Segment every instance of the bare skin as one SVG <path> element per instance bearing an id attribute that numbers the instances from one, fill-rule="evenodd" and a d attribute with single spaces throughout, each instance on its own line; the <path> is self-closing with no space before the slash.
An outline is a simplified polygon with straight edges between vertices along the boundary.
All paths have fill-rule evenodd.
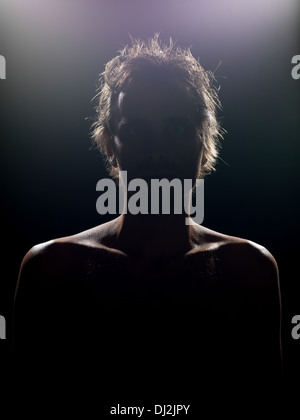
<path id="1" fill-rule="evenodd" d="M 102 347 L 107 345 L 108 354 L 112 354 L 112 347 L 125 355 L 116 366 L 115 378 L 118 372 L 123 378 L 128 376 L 125 366 L 131 360 L 130 373 L 135 371 L 130 355 L 135 351 L 136 370 L 143 362 L 137 358 L 150 357 L 162 377 L 166 371 L 169 378 L 173 372 L 178 381 L 181 362 L 185 366 L 187 378 L 194 378 L 195 365 L 186 368 L 190 357 L 201 365 L 201 377 L 214 378 L 219 371 L 219 381 L 224 379 L 224 375 L 242 377 L 246 384 L 258 373 L 263 382 L 280 376 L 281 362 L 280 335 L 280 302 L 276 261 L 266 249 L 252 242 L 220 234 L 198 225 L 188 226 L 189 236 L 184 247 L 178 242 L 172 241 L 173 247 L 162 253 L 160 240 L 142 238 L 139 230 L 131 230 L 131 236 L 139 246 L 135 248 L 121 237 L 123 216 L 110 222 L 74 236 L 59 239 L 36 246 L 28 253 L 23 261 L 16 300 L 16 348 L 23 352 L 28 343 L 43 353 L 59 354 L 84 357 L 96 353 L 95 359 L 110 358 Z M 103 322 L 107 324 L 108 331 L 103 336 L 99 336 L 99 324 L 103 332 Z M 66 325 L 75 320 L 76 325 L 65 334 Z M 147 363 L 144 368 L 149 378 L 152 364 Z M 213 365 L 205 375 L 202 363 Z M 212 258 L 215 264 L 211 269 L 210 263 Z M 79 338 L 84 348 L 78 345 Z M 241 358 L 245 363 L 240 368 Z M 149 345 L 149 337 L 154 338 Z M 208 274 L 209 269 L 216 272 Z"/>
<path id="2" fill-rule="evenodd" d="M 118 377 L 119 382 L 134 372 L 142 383 L 165 383 L 174 392 L 195 389 L 190 384 L 200 376 L 206 384 L 217 381 L 227 386 L 232 378 L 245 384 L 258 376 L 261 384 L 280 377 L 281 367 L 280 323 L 280 297 L 277 265 L 275 259 L 264 247 L 247 240 L 218 233 L 196 224 L 185 225 L 185 215 L 137 215 L 123 214 L 114 220 L 73 236 L 56 239 L 33 247 L 23 260 L 15 300 L 14 342 L 16 351 L 22 354 L 29 347 L 31 353 L 45 361 L 48 355 L 58 355 L 64 359 L 74 356 L 78 360 L 93 360 L 93 370 L 97 364 L 110 366 L 104 380 Z M 190 126 L 192 111 L 187 93 L 181 90 L 175 91 L 164 85 L 157 89 L 144 82 L 120 94 L 116 112 L 116 132 L 111 148 L 107 151 L 113 165 L 128 172 L 129 178 L 142 177 L 141 169 L 146 162 L 148 177 L 153 178 L 163 169 L 170 175 L 185 179 L 194 177 L 201 162 L 201 151 Z M 179 116 L 185 127 L 172 127 L 172 140 L 166 134 L 166 126 Z M 185 143 L 181 142 L 181 135 L 185 136 Z M 133 138 L 128 138 L 128 133 L 133 133 Z"/>

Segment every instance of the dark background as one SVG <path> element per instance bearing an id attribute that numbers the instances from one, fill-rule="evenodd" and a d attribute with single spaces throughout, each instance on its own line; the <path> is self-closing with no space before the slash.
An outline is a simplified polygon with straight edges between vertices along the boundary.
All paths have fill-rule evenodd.
<path id="1" fill-rule="evenodd" d="M 213 71 L 221 64 L 216 72 L 223 109 L 219 114 L 226 132 L 216 172 L 205 180 L 205 226 L 221 232 L 250 239 L 267 247 L 277 260 L 280 274 L 283 316 L 283 353 L 287 370 L 295 379 L 300 372 L 300 341 L 291 338 L 292 316 L 300 314 L 298 253 L 299 249 L 299 175 L 300 81 L 291 77 L 292 57 L 300 53 L 299 43 L 300 5 L 297 0 L 254 0 L 250 2 L 234 0 L 150 0 L 92 0 L 86 1 L 72 0 L 36 0 L 18 1 L 2 0 L 0 8 L 0 54 L 6 57 L 6 80 L 0 80 L 1 122 L 1 251 L 0 314 L 6 316 L 8 340 L 0 342 L 7 349 L 10 336 L 12 305 L 19 267 L 25 253 L 35 244 L 84 230 L 108 220 L 96 213 L 96 182 L 106 175 L 101 157 L 92 145 L 89 135 L 95 104 L 90 101 L 94 97 L 98 74 L 104 70 L 104 64 L 133 37 L 147 38 L 158 31 L 166 42 L 170 36 L 181 46 L 190 47 L 205 69 Z"/>

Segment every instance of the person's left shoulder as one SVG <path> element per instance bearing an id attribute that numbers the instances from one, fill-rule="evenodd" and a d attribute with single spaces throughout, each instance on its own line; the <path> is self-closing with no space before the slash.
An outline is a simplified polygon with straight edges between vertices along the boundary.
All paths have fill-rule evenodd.
<path id="1" fill-rule="evenodd" d="M 262 266 L 262 268 L 267 266 L 275 268 L 277 265 L 275 258 L 267 248 L 257 243 L 250 240 L 241 238 L 228 236 L 226 241 L 224 241 L 220 247 L 220 252 L 228 252 L 235 256 L 237 260 L 237 263 L 246 261 L 250 262 L 254 262 Z"/>
<path id="2" fill-rule="evenodd" d="M 227 240 L 223 241 L 216 252 L 217 258 L 222 266 L 222 269 L 231 277 L 237 277 L 244 280 L 247 284 L 262 287 L 278 287 L 278 266 L 274 257 L 267 248 L 257 243 L 250 240 L 234 237 L 227 237 Z"/>
<path id="3" fill-rule="evenodd" d="M 268 272 L 277 275 L 278 271 L 277 263 L 274 257 L 267 248 L 253 241 L 239 237 L 227 235 L 201 226 L 198 226 L 196 231 L 200 239 L 199 242 L 201 246 L 198 247 L 199 251 L 203 249 L 207 251 L 213 252 L 217 259 L 222 265 L 225 268 L 232 271 L 234 270 L 250 272 L 248 271 Z"/>

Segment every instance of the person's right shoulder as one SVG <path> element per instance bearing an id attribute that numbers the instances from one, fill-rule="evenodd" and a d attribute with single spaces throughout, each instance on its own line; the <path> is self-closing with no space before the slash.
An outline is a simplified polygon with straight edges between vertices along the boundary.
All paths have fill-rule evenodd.
<path id="1" fill-rule="evenodd" d="M 82 264 L 82 261 L 86 260 L 96 247 L 91 244 L 92 241 L 84 240 L 78 235 L 64 237 L 51 240 L 35 245 L 27 252 L 22 261 L 19 272 L 18 284 L 21 282 L 35 282 L 36 286 L 50 286 L 62 281 L 66 278 L 70 278 L 77 273 L 78 269 Z"/>
<path id="2" fill-rule="evenodd" d="M 76 246 L 76 244 L 69 241 L 64 240 L 60 239 L 55 239 L 46 242 L 35 245 L 27 252 L 22 261 L 20 269 L 20 274 L 27 273 L 29 269 L 31 274 L 40 272 L 41 269 L 45 273 L 49 273 L 55 271 L 59 266 L 61 270 L 66 263 L 69 255 Z"/>
<path id="3" fill-rule="evenodd" d="M 51 240 L 35 245 L 27 252 L 22 261 L 19 274 L 19 278 L 29 276 L 31 277 L 42 278 L 44 283 L 50 278 L 52 283 L 61 278 L 66 274 L 76 275 L 83 263 L 93 256 L 97 255 L 97 258 L 105 258 L 108 254 L 117 253 L 117 250 L 110 248 L 103 243 L 102 238 L 106 234 L 107 226 L 104 224 L 73 235 L 63 237 Z"/>

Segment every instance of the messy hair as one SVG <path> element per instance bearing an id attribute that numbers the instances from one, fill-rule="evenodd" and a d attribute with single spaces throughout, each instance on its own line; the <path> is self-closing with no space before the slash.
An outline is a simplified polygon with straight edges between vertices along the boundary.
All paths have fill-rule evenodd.
<path id="1" fill-rule="evenodd" d="M 113 138 L 114 133 L 113 120 L 113 108 L 120 93 L 137 77 L 142 74 L 152 72 L 168 75 L 169 79 L 186 86 L 192 94 L 198 115 L 196 127 L 197 131 L 197 137 L 202 147 L 202 154 L 203 164 L 199 166 L 199 177 L 202 178 L 207 174 L 214 170 L 219 150 L 219 139 L 224 131 L 217 120 L 216 112 L 221 106 L 217 91 L 213 83 L 215 79 L 213 73 L 205 70 L 193 56 L 190 50 L 177 47 L 170 38 L 169 44 L 163 44 L 157 34 L 146 42 L 136 39 L 132 39 L 132 45 L 124 47 L 117 56 L 112 59 L 106 64 L 104 72 L 100 74 L 98 91 L 95 97 L 97 101 L 96 112 L 96 119 L 92 126 L 92 138 L 106 159 L 109 172 L 112 177 L 118 178 L 118 169 L 109 164 L 107 157 L 108 147 Z"/>

